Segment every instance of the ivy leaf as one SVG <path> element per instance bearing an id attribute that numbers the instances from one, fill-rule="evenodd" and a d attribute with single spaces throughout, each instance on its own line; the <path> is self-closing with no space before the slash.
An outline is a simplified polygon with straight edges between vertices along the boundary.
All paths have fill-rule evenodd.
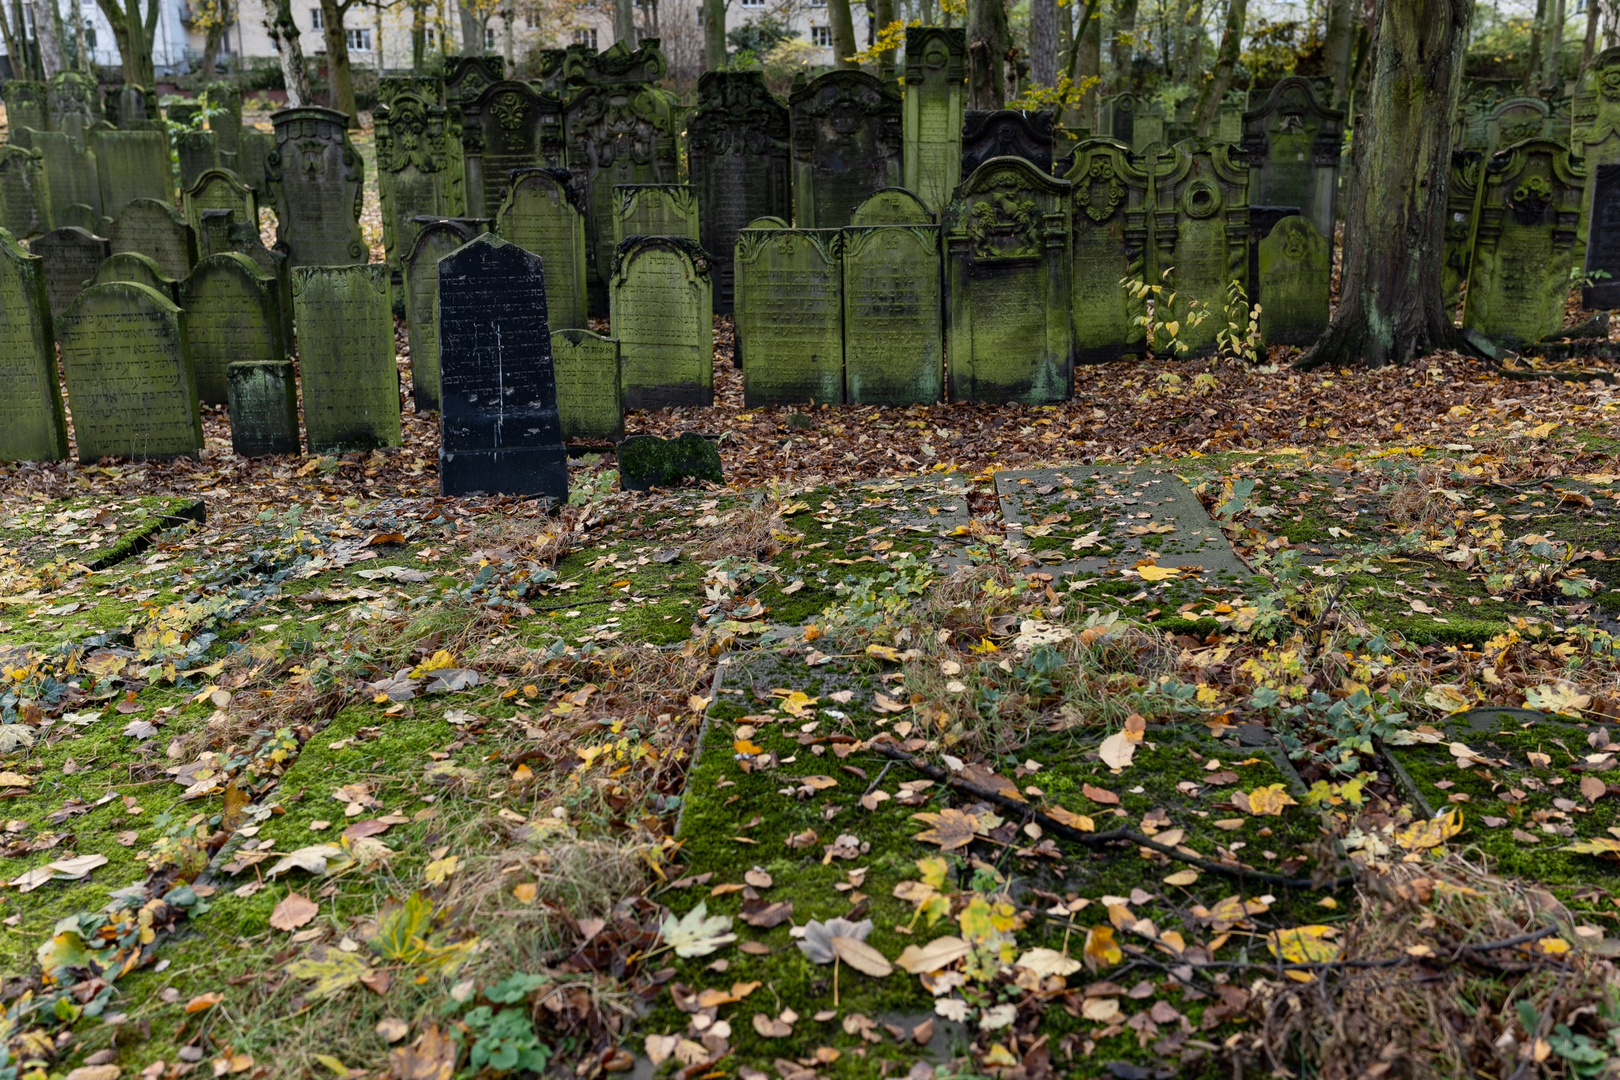
<path id="1" fill-rule="evenodd" d="M 708 916 L 705 901 L 701 901 L 685 917 L 676 918 L 672 913 L 665 918 L 660 930 L 660 935 L 679 957 L 690 958 L 707 955 L 736 940 L 736 935 L 730 932 L 732 917 L 722 915 Z"/>
<path id="2" fill-rule="evenodd" d="M 311 981 L 310 994 L 318 998 L 331 997 L 358 983 L 370 970 L 366 960 L 357 954 L 318 946 L 307 956 L 289 963 L 286 970 L 296 977 Z"/>

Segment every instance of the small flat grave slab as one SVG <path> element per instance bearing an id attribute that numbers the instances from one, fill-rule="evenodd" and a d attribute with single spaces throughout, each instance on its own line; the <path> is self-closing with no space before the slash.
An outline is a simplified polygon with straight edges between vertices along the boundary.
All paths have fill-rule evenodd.
<path id="1" fill-rule="evenodd" d="M 61 557 L 96 570 L 107 568 L 144 549 L 159 532 L 190 522 L 203 523 L 207 514 L 202 500 L 169 497 L 109 498 L 100 496 L 12 506 L 0 514 L 0 556 L 10 556 L 29 566 L 39 566 Z"/>

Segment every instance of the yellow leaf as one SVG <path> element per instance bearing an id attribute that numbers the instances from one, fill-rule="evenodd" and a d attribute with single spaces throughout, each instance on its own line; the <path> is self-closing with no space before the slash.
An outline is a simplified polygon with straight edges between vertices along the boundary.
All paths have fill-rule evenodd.
<path id="1" fill-rule="evenodd" d="M 1337 929 L 1328 925 L 1313 924 L 1274 931 L 1266 936 L 1268 948 L 1274 957 L 1286 963 L 1322 963 L 1334 961 L 1339 956 L 1339 946 L 1328 939 L 1337 934 Z M 1293 981 L 1308 982 L 1313 976 L 1303 971 L 1290 971 L 1285 973 Z"/>
<path id="2" fill-rule="evenodd" d="M 1115 940 L 1113 926 L 1103 925 L 1088 929 L 1084 952 L 1087 957 L 1099 966 L 1112 966 L 1121 962 L 1124 954 Z"/>
<path id="3" fill-rule="evenodd" d="M 514 897 L 524 903 L 533 903 L 537 896 L 537 883 L 527 882 L 515 886 L 512 891 Z"/>
<path id="4" fill-rule="evenodd" d="M 459 858 L 454 855 L 430 862 L 426 867 L 424 873 L 425 879 L 429 885 L 441 884 L 457 871 L 459 867 Z"/>
<path id="5" fill-rule="evenodd" d="M 1257 816 L 1281 816 L 1286 806 L 1297 805 L 1296 801 L 1290 796 L 1284 784 L 1280 783 L 1258 788 L 1247 796 L 1249 814 Z"/>
<path id="6" fill-rule="evenodd" d="M 915 819 L 923 821 L 932 827 L 914 837 L 922 842 L 937 844 L 944 852 L 967 846 L 972 841 L 979 826 L 975 816 L 953 808 L 948 808 L 938 813 L 922 812 L 912 815 Z"/>
<path id="7" fill-rule="evenodd" d="M 1545 954 L 1555 956 L 1561 956 L 1567 954 L 1571 949 L 1570 943 L 1558 937 L 1549 937 L 1536 942 L 1537 947 Z"/>
<path id="8" fill-rule="evenodd" d="M 1135 572 L 1145 580 L 1152 582 L 1166 581 L 1180 576 L 1180 568 L 1166 567 L 1149 564 L 1137 568 Z"/>
<path id="9" fill-rule="evenodd" d="M 878 644 L 868 644 L 865 649 L 866 655 L 874 657 L 891 662 L 898 662 L 902 659 L 898 650 L 890 646 Z"/>
<path id="10" fill-rule="evenodd" d="M 412 678 L 418 678 L 427 673 L 437 670 L 452 668 L 456 665 L 454 657 L 448 650 L 438 650 L 433 656 L 416 667 L 410 674 Z"/>
<path id="11" fill-rule="evenodd" d="M 1438 684 L 1429 688 L 1423 696 L 1426 704 L 1450 714 L 1468 710 L 1473 706 L 1474 702 L 1459 686 L 1451 684 Z"/>
<path id="12" fill-rule="evenodd" d="M 944 858 L 935 856 L 916 860 L 916 864 L 923 882 L 937 890 L 943 888 L 946 875 L 949 869 L 949 864 Z"/>
<path id="13" fill-rule="evenodd" d="M 1395 839 L 1400 846 L 1409 851 L 1429 850 L 1439 846 L 1462 830 L 1463 820 L 1461 812 L 1455 807 L 1450 807 L 1435 817 L 1416 822 L 1397 833 Z"/>
<path id="14" fill-rule="evenodd" d="M 812 698 L 800 691 L 795 690 L 780 702 L 784 712 L 795 717 L 803 717 L 814 710 L 809 709 L 818 699 Z"/>
<path id="15" fill-rule="evenodd" d="M 734 741 L 734 751 L 738 754 L 745 754 L 755 756 L 762 755 L 766 752 L 763 747 L 747 739 L 738 739 Z"/>
<path id="16" fill-rule="evenodd" d="M 1095 832 L 1095 825 L 1093 819 L 1089 816 L 1076 814 L 1060 806 L 1051 806 L 1046 808 L 1046 813 L 1056 821 L 1082 832 Z"/>
<path id="17" fill-rule="evenodd" d="M 314 1054 L 315 1059 L 339 1077 L 347 1077 L 349 1069 L 341 1060 L 333 1056 L 325 1054 Z"/>
<path id="18" fill-rule="evenodd" d="M 1166 884 L 1177 886 L 1186 886 L 1195 883 L 1200 876 L 1196 870 L 1189 868 L 1171 874 L 1163 879 Z"/>
<path id="19" fill-rule="evenodd" d="M 10 788 L 29 787 L 32 783 L 31 779 L 13 771 L 0 772 L 0 788 Z"/>

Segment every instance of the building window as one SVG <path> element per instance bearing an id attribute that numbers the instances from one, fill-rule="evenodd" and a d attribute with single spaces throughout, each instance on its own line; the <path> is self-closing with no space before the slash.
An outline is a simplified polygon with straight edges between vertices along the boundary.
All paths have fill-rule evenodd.
<path id="1" fill-rule="evenodd" d="M 573 34 L 573 44 L 586 46 L 593 50 L 598 50 L 598 33 L 596 28 L 588 28 L 582 27 L 575 30 Z"/>
<path id="2" fill-rule="evenodd" d="M 765 6 L 765 0 L 742 0 L 741 6 L 745 8 L 760 8 Z"/>
<path id="3" fill-rule="evenodd" d="M 833 45 L 832 33 L 829 26 L 811 26 L 812 43 L 818 47 L 829 48 Z"/>
<path id="4" fill-rule="evenodd" d="M 324 26 L 322 10 L 318 7 L 310 8 L 311 26 L 313 30 L 323 30 Z"/>
<path id="5" fill-rule="evenodd" d="M 484 35 L 485 39 L 485 51 L 493 51 L 496 47 L 496 33 L 494 28 L 486 26 Z"/>
<path id="6" fill-rule="evenodd" d="M 33 8 L 30 6 L 23 8 L 26 40 L 31 41 L 35 41 L 35 24 Z"/>
<path id="7" fill-rule="evenodd" d="M 535 30 L 539 28 L 539 17 L 537 12 L 530 10 L 525 15 L 525 27 L 530 30 Z"/>
<path id="8" fill-rule="evenodd" d="M 369 52 L 372 48 L 372 31 L 368 29 L 346 29 L 347 46 L 350 51 Z"/>
<path id="9" fill-rule="evenodd" d="M 437 32 L 435 27 L 425 27 L 424 43 L 426 48 L 431 49 L 437 48 Z"/>

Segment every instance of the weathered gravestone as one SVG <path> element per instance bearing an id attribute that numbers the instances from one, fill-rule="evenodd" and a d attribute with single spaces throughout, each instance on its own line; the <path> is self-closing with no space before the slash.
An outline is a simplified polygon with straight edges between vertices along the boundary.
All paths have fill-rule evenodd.
<path id="1" fill-rule="evenodd" d="M 1261 306 L 1259 325 L 1264 343 L 1306 347 L 1315 342 L 1328 327 L 1332 260 L 1330 240 L 1321 234 L 1309 219 L 1298 215 L 1281 218 L 1259 242 L 1258 263 L 1259 278 L 1255 299 Z"/>
<path id="2" fill-rule="evenodd" d="M 295 267 L 291 273 L 308 448 L 312 454 L 399 446 L 401 441 L 399 378 L 396 366 L 388 268 L 381 264 Z"/>
<path id="3" fill-rule="evenodd" d="M 165 273 L 163 269 L 151 258 L 138 252 L 127 251 L 113 254 L 101 263 L 92 277 L 86 284 L 86 288 L 113 282 L 129 282 L 146 286 L 172 302 L 177 301 L 176 280 Z"/>
<path id="4" fill-rule="evenodd" d="M 838 228 L 847 225 L 856 207 L 878 190 L 901 185 L 903 134 L 902 99 L 898 91 L 865 72 L 851 69 L 827 72 L 791 94 L 789 104 L 792 128 L 794 223 L 798 228 Z"/>
<path id="5" fill-rule="evenodd" d="M 623 395 L 620 372 L 621 364 L 619 342 L 582 329 L 562 329 L 551 332 L 551 344 L 563 438 L 567 441 L 618 442 L 624 438 Z"/>
<path id="6" fill-rule="evenodd" d="M 179 185 L 182 191 L 191 187 L 202 174 L 219 166 L 219 162 L 214 133 L 207 131 L 182 131 L 174 134 L 174 146 L 180 173 Z"/>
<path id="7" fill-rule="evenodd" d="M 567 170 L 538 168 L 513 172 L 510 191 L 496 216 L 494 232 L 504 239 L 540 256 L 546 269 L 546 286 L 550 324 L 560 327 L 584 327 L 587 321 L 586 230 L 583 195 L 573 184 Z"/>
<path id="8" fill-rule="evenodd" d="M 1321 104 L 1309 80 L 1291 75 L 1280 81 L 1258 107 L 1244 115 L 1244 149 L 1250 157 L 1249 201 L 1255 204 L 1297 206 L 1323 236 L 1334 236 L 1338 176 L 1343 138 L 1344 113 Z"/>
<path id="9" fill-rule="evenodd" d="M 414 407 L 419 414 L 440 411 L 440 382 L 441 374 L 439 334 L 439 260 L 471 240 L 476 234 L 472 228 L 457 221 L 441 220 L 421 226 L 404 260 L 403 277 L 410 347 Z"/>
<path id="10" fill-rule="evenodd" d="M 1481 149 L 1453 150 L 1447 176 L 1446 222 L 1443 240 L 1443 257 L 1441 273 L 1442 295 L 1447 308 L 1454 312 L 1461 299 L 1461 289 L 1468 279 L 1473 253 L 1481 198 L 1484 190 L 1481 181 L 1487 157 Z"/>
<path id="11" fill-rule="evenodd" d="M 168 299 L 142 285 L 122 282 L 98 285 L 81 293 L 57 321 L 57 335 L 80 462 L 92 462 L 108 455 L 151 460 L 196 455 L 203 443 L 195 380 L 188 353 L 183 312 Z"/>
<path id="12" fill-rule="evenodd" d="M 290 345 L 294 341 L 291 275 L 284 253 L 264 248 L 257 224 L 233 223 L 227 210 L 203 210 L 203 240 L 199 247 L 210 255 L 231 252 L 244 255 L 258 266 L 261 276 L 275 281 L 283 330 L 282 341 Z"/>
<path id="13" fill-rule="evenodd" d="M 0 145 L 0 226 L 17 238 L 28 238 L 44 232 L 50 227 L 50 200 L 42 155 L 36 150 L 30 150 L 14 144 Z"/>
<path id="14" fill-rule="evenodd" d="M 203 173 L 182 195 L 182 204 L 186 221 L 198 239 L 199 255 L 204 256 L 216 253 L 206 247 L 203 225 L 203 214 L 211 209 L 227 211 L 226 221 L 233 224 L 251 224 L 256 230 L 259 218 L 255 193 L 230 170 L 214 169 Z"/>
<path id="15" fill-rule="evenodd" d="M 1485 116 L 1486 147 L 1491 153 L 1532 138 L 1552 138 L 1554 123 L 1549 103 L 1539 98 L 1524 96 L 1513 96 L 1500 101 Z"/>
<path id="16" fill-rule="evenodd" d="M 59 387 L 50 313 L 41 258 L 24 252 L 10 233 L 0 229 L 0 461 L 59 460 L 68 455 L 67 427 Z"/>
<path id="17" fill-rule="evenodd" d="M 1098 99 L 1096 130 L 1099 136 L 1112 138 L 1123 143 L 1134 153 L 1139 153 L 1154 143 L 1163 143 L 1165 136 L 1165 121 L 1162 108 L 1158 104 L 1138 95 L 1129 92 Z"/>
<path id="18" fill-rule="evenodd" d="M 387 105 L 379 105 L 374 113 L 379 191 L 386 261 L 397 270 L 414 243 L 418 230 L 417 217 L 441 217 L 451 214 L 450 193 L 447 188 L 449 161 L 446 139 L 446 115 L 443 107 L 415 93 L 399 92 Z"/>
<path id="19" fill-rule="evenodd" d="M 1474 257 L 1464 309 L 1463 326 L 1501 344 L 1520 345 L 1535 342 L 1562 329 L 1584 177 L 1572 167 L 1566 147 L 1551 140 L 1533 139 L 1499 151 L 1487 162 Z"/>
<path id="20" fill-rule="evenodd" d="M 240 147 L 234 171 L 245 184 L 253 190 L 262 202 L 268 194 L 269 188 L 267 176 L 269 158 L 274 149 L 274 135 L 246 126 L 241 133 Z"/>
<path id="21" fill-rule="evenodd" d="M 444 80 L 437 76 L 385 76 L 378 79 L 377 98 L 379 104 L 391 106 L 400 95 L 414 95 L 430 105 L 443 105 L 445 91 Z"/>
<path id="22" fill-rule="evenodd" d="M 82 206 L 90 212 L 92 224 L 102 217 L 102 197 L 96 156 L 85 143 L 61 132 L 32 131 L 27 145 L 42 155 L 46 184 L 50 194 L 50 228 L 83 223 L 65 220 L 69 206 Z"/>
<path id="23" fill-rule="evenodd" d="M 1234 282 L 1248 291 L 1248 168 L 1238 147 L 1205 139 L 1189 139 L 1154 159 L 1149 277 L 1145 280 L 1157 284 L 1169 270 L 1168 283 L 1176 294 L 1176 303 L 1158 317 L 1162 323 L 1167 316 L 1183 324 L 1177 338 L 1193 355 L 1213 349 L 1217 333 L 1227 328 L 1226 309 L 1230 287 Z M 1194 311 L 1194 300 L 1207 315 L 1200 323 L 1186 317 Z"/>
<path id="24" fill-rule="evenodd" d="M 966 64 L 965 30 L 921 26 L 906 28 L 905 62 L 903 184 L 937 213 L 960 181 Z"/>
<path id="25" fill-rule="evenodd" d="M 613 225 L 615 246 L 630 236 L 643 235 L 681 236 L 696 242 L 698 237 L 697 207 L 691 186 L 670 184 L 648 184 L 644 185 L 617 185 L 613 190 L 616 207 Z"/>
<path id="26" fill-rule="evenodd" d="M 43 271 L 53 319 L 60 317 L 109 254 L 108 241 L 81 228 L 70 226 L 56 229 L 30 240 L 29 251 L 43 260 Z"/>
<path id="27" fill-rule="evenodd" d="M 1070 309 L 1075 359 L 1086 363 L 1111 361 L 1142 347 L 1144 330 L 1135 320 L 1143 311 L 1121 282 L 1143 276 L 1149 226 L 1148 202 L 1149 174 L 1123 144 L 1110 138 L 1077 143 L 1067 180 L 1072 184 L 1072 286 Z"/>
<path id="28" fill-rule="evenodd" d="M 544 275 L 540 258 L 495 236 L 483 235 L 438 261 L 439 333 L 443 354 L 440 468 L 441 491 L 447 495 L 483 492 L 543 496 L 561 501 L 568 498 L 567 452 L 564 446 L 546 310 Z"/>
<path id="29" fill-rule="evenodd" d="M 298 107 L 273 113 L 276 145 L 265 162 L 266 177 L 277 218 L 277 247 L 287 255 L 290 268 L 363 264 L 369 256 L 359 226 L 363 197 L 363 161 L 346 134 L 346 114 L 320 107 Z"/>
<path id="30" fill-rule="evenodd" d="M 164 108 L 165 115 L 170 124 L 183 128 L 193 128 L 201 116 L 203 109 L 203 102 L 196 99 L 184 99 L 174 101 Z"/>
<path id="31" fill-rule="evenodd" d="M 208 117 L 208 129 L 215 137 L 217 152 L 221 166 L 234 169 L 240 165 L 240 155 L 243 127 L 243 110 L 241 89 L 229 82 L 208 82 L 203 87 L 203 93 L 213 114 Z"/>
<path id="32" fill-rule="evenodd" d="M 939 402 L 943 393 L 943 319 L 938 226 L 932 224 L 847 227 L 843 235 L 843 356 L 846 400 L 852 404 L 912 405 Z"/>
<path id="33" fill-rule="evenodd" d="M 874 194 L 858 206 L 852 215 L 850 225 L 857 226 L 900 225 L 933 225 L 937 223 L 937 214 L 918 196 L 910 191 L 899 188 L 887 188 Z"/>
<path id="34" fill-rule="evenodd" d="M 177 280 L 186 276 L 198 258 L 197 243 L 193 229 L 172 205 L 148 199 L 139 199 L 128 203 L 112 224 L 108 235 L 111 253 L 138 252 L 151 258 L 169 278 Z"/>
<path id="35" fill-rule="evenodd" d="M 76 70 L 63 70 L 52 76 L 47 83 L 48 114 L 52 128 L 80 139 L 99 118 L 98 100 L 99 94 L 95 80 L 91 76 Z"/>
<path id="36" fill-rule="evenodd" d="M 0 98 L 6 106 L 10 141 L 24 148 L 30 147 L 30 133 L 50 130 L 47 101 L 47 92 L 45 83 L 13 78 L 0 83 Z"/>
<path id="37" fill-rule="evenodd" d="M 615 251 L 610 295 L 612 333 L 620 341 L 625 406 L 640 409 L 713 404 L 712 284 L 707 256 L 693 241 L 670 237 L 640 237 L 628 240 Z"/>
<path id="38" fill-rule="evenodd" d="M 1072 394 L 1072 339 L 1070 321 L 1070 184 L 1043 174 L 1021 158 L 987 161 L 958 187 L 943 215 L 948 304 L 946 351 L 951 365 L 951 400 L 968 402 L 1044 404 L 1066 400 Z"/>
<path id="39" fill-rule="evenodd" d="M 1577 241 L 1585 245 L 1582 265 L 1590 283 L 1583 291 L 1583 308 L 1620 309 L 1620 45 L 1600 52 L 1583 71 L 1581 99 L 1585 114 L 1576 133 L 1572 153 L 1579 152 L 1587 177 Z"/>
<path id="40" fill-rule="evenodd" d="M 743 230 L 736 246 L 735 350 L 743 365 L 745 406 L 844 402 L 842 233 L 838 230 Z"/>
<path id="41" fill-rule="evenodd" d="M 151 130 L 161 120 L 157 95 L 151 88 L 135 84 L 125 83 L 108 89 L 104 102 L 106 119 L 117 128 L 129 130 Z"/>
<path id="42" fill-rule="evenodd" d="M 1620 161 L 1588 164 L 1589 172 L 1587 187 L 1590 192 L 1587 205 L 1591 208 L 1584 266 L 1589 283 L 1583 287 L 1582 306 L 1588 309 L 1612 310 L 1620 307 Z"/>
<path id="43" fill-rule="evenodd" d="M 1048 173 L 1052 172 L 1054 141 L 1054 118 L 1050 112 L 1005 110 L 969 110 L 964 114 L 960 174 L 965 177 L 986 160 L 997 157 L 1021 157 L 1039 170 Z"/>
<path id="44" fill-rule="evenodd" d="M 187 330 L 200 401 L 207 405 L 228 404 L 228 367 L 237 361 L 271 365 L 287 358 L 278 284 L 245 255 L 227 252 L 205 257 L 179 286 L 179 303 L 187 311 Z"/>
<path id="45" fill-rule="evenodd" d="M 733 309 L 733 253 L 739 232 L 758 216 L 791 214 L 790 137 L 787 107 L 766 88 L 762 71 L 704 73 L 699 80 L 697 109 L 687 123 L 687 143 L 691 181 L 697 200 L 699 235 L 703 248 L 713 259 L 715 312 L 728 315 Z"/>
<path id="46" fill-rule="evenodd" d="M 229 411 L 231 419 L 233 452 L 244 457 L 300 453 L 296 379 L 292 361 L 284 358 L 278 360 L 236 361 L 229 364 L 227 370 Z"/>
<path id="47" fill-rule="evenodd" d="M 1243 115 L 1246 110 L 1247 92 L 1241 92 L 1238 100 L 1225 100 L 1219 107 L 1214 136 L 1219 141 L 1231 143 L 1241 143 L 1243 138 Z"/>
<path id="48" fill-rule="evenodd" d="M 169 157 L 170 147 L 165 131 L 137 131 L 97 130 L 90 133 L 90 141 L 95 154 L 100 185 L 101 211 L 106 216 L 116 218 L 125 206 L 135 199 L 149 198 L 171 205 L 176 201 Z"/>
<path id="49" fill-rule="evenodd" d="M 555 95 L 541 92 L 522 82 L 505 80 L 488 85 L 476 98 L 461 103 L 461 137 L 466 183 L 467 214 L 477 217 L 494 217 L 504 197 L 511 170 L 538 167 L 562 167 L 564 158 L 563 147 L 562 101 Z"/>
<path id="50" fill-rule="evenodd" d="M 617 454 L 621 490 L 644 491 L 657 487 L 671 487 L 691 481 L 719 484 L 724 482 L 719 452 L 712 442 L 695 432 L 685 432 L 676 439 L 666 440 L 652 435 L 637 435 L 628 437 L 620 444 Z"/>

